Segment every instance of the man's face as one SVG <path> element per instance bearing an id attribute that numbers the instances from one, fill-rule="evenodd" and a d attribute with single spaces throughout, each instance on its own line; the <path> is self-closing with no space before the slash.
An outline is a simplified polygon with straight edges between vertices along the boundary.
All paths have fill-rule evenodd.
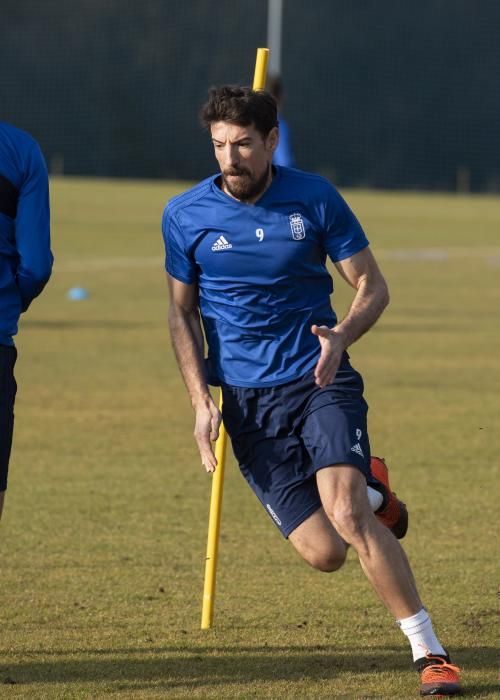
<path id="1" fill-rule="evenodd" d="M 277 128 L 273 128 L 265 139 L 253 125 L 243 126 L 221 121 L 211 124 L 211 134 L 216 157 L 222 174 L 223 189 L 238 200 L 247 201 L 256 199 L 269 183 L 271 174 L 271 164 L 273 153 L 276 147 L 278 138 Z"/>

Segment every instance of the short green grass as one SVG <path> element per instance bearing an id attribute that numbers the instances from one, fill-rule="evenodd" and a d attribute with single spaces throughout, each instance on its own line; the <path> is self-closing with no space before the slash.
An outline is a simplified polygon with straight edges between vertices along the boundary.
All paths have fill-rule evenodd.
<path id="1" fill-rule="evenodd" d="M 210 481 L 201 467 L 193 439 L 191 410 L 171 352 L 166 324 L 167 301 L 160 224 L 163 202 L 183 184 L 62 179 L 52 182 L 53 236 L 57 262 L 51 284 L 22 321 L 18 344 L 16 432 L 1 540 L 1 579 L 0 696 L 7 698 L 332 698 L 416 697 L 417 684 L 407 643 L 369 587 L 353 554 L 341 572 L 329 575 L 309 570 L 283 541 L 230 460 L 226 478 L 214 629 L 201 632 L 200 620 Z M 498 556 L 494 515 L 499 498 L 500 328 L 500 200 L 496 198 L 362 192 L 345 193 L 367 231 L 391 287 L 392 303 L 377 327 L 352 348 L 352 362 L 363 372 L 370 406 L 372 450 L 388 458 L 395 487 L 411 508 L 411 526 L 405 544 L 436 629 L 463 670 L 468 697 L 497 698 Z M 90 290 L 87 302 L 68 302 L 66 291 L 77 284 Z M 341 311 L 347 307 L 350 291 L 339 281 L 335 305 Z"/>

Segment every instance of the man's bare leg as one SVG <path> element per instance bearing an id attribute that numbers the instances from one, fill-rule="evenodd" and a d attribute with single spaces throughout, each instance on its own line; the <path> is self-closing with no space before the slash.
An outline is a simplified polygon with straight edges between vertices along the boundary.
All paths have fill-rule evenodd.
<path id="1" fill-rule="evenodd" d="M 380 598 L 396 619 L 407 618 L 417 613 L 423 606 L 415 586 L 415 582 L 407 559 L 399 543 L 389 530 L 376 519 L 368 503 L 365 477 L 358 469 L 349 465 L 337 465 L 319 470 L 317 480 L 320 496 L 327 516 L 337 533 L 356 550 L 363 570 Z"/>
<path id="2" fill-rule="evenodd" d="M 327 517 L 323 508 L 320 508 L 299 525 L 289 536 L 290 541 L 302 558 L 314 568 L 327 572 L 331 572 L 340 568 L 346 559 L 347 545 L 338 534 Z"/>

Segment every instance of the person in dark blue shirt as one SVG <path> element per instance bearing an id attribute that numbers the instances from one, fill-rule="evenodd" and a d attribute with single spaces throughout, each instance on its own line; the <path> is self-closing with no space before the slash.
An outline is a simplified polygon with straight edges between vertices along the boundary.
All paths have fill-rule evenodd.
<path id="1" fill-rule="evenodd" d="M 238 87 L 224 86 L 212 89 L 200 116 L 211 137 L 220 172 L 167 203 L 162 223 L 170 298 L 169 323 L 173 347 L 195 411 L 195 435 L 204 468 L 211 473 L 217 466 L 211 442 L 217 438 L 221 419 L 207 384 L 220 384 L 223 397 L 222 417 L 243 474 L 270 517 L 307 563 L 325 572 L 341 568 L 349 545 L 355 549 L 368 579 L 409 640 L 421 678 L 421 694 L 454 694 L 459 691 L 458 673 L 437 638 L 421 600 L 405 554 L 397 539 L 406 534 L 406 509 L 390 490 L 384 461 L 371 457 L 367 428 L 367 404 L 363 396 L 363 379 L 350 363 L 347 348 L 369 330 L 388 303 L 388 288 L 370 249 L 363 229 L 337 190 L 321 176 L 271 164 L 279 139 L 276 104 L 271 94 Z M 325 264 L 329 257 L 339 274 L 355 291 L 347 316 L 339 322 L 329 300 L 334 284 Z M 209 355 L 204 363 L 204 335 Z"/>
<path id="2" fill-rule="evenodd" d="M 53 261 L 50 245 L 49 191 L 47 170 L 43 156 L 37 142 L 28 134 L 8 124 L 0 123 L 0 389 L 0 517 L 2 512 L 7 481 L 13 431 L 15 397 L 17 388 L 14 376 L 14 367 L 17 355 L 13 337 L 17 332 L 20 314 L 26 311 L 35 297 L 39 295 L 50 277 Z"/>
<path id="3" fill-rule="evenodd" d="M 276 102 L 278 111 L 279 135 L 279 142 L 273 154 L 273 164 L 289 167 L 295 167 L 295 159 L 293 151 L 291 133 L 288 121 L 283 115 L 283 103 L 284 99 L 283 94 L 283 85 L 281 79 L 277 74 L 269 78 L 267 88 L 274 98 Z"/>

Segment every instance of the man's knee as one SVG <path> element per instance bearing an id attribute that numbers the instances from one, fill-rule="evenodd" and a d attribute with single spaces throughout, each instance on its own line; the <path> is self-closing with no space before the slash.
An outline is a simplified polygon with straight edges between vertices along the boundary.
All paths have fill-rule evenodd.
<path id="1" fill-rule="evenodd" d="M 345 464 L 323 469 L 318 472 L 317 477 L 318 486 L 324 510 L 330 522 L 343 540 L 354 546 L 358 543 L 362 544 L 371 530 L 375 519 L 371 510 L 367 496 L 366 480 L 361 472 L 352 465 Z"/>
<path id="2" fill-rule="evenodd" d="M 313 568 L 323 572 L 333 572 L 339 569 L 344 564 L 346 557 L 346 550 L 340 551 L 320 550 L 311 548 L 301 552 L 300 553 L 303 559 Z"/>
<path id="3" fill-rule="evenodd" d="M 369 519 L 374 517 L 364 504 L 350 503 L 344 503 L 325 509 L 330 520 L 341 537 L 348 543 L 353 544 L 364 539 L 366 533 L 370 526 Z"/>
<path id="4" fill-rule="evenodd" d="M 325 514 L 324 509 L 320 508 L 299 525 L 289 536 L 289 540 L 299 554 L 311 567 L 324 572 L 332 572 L 340 568 L 345 561 L 347 545 L 332 526 L 331 522 Z"/>

